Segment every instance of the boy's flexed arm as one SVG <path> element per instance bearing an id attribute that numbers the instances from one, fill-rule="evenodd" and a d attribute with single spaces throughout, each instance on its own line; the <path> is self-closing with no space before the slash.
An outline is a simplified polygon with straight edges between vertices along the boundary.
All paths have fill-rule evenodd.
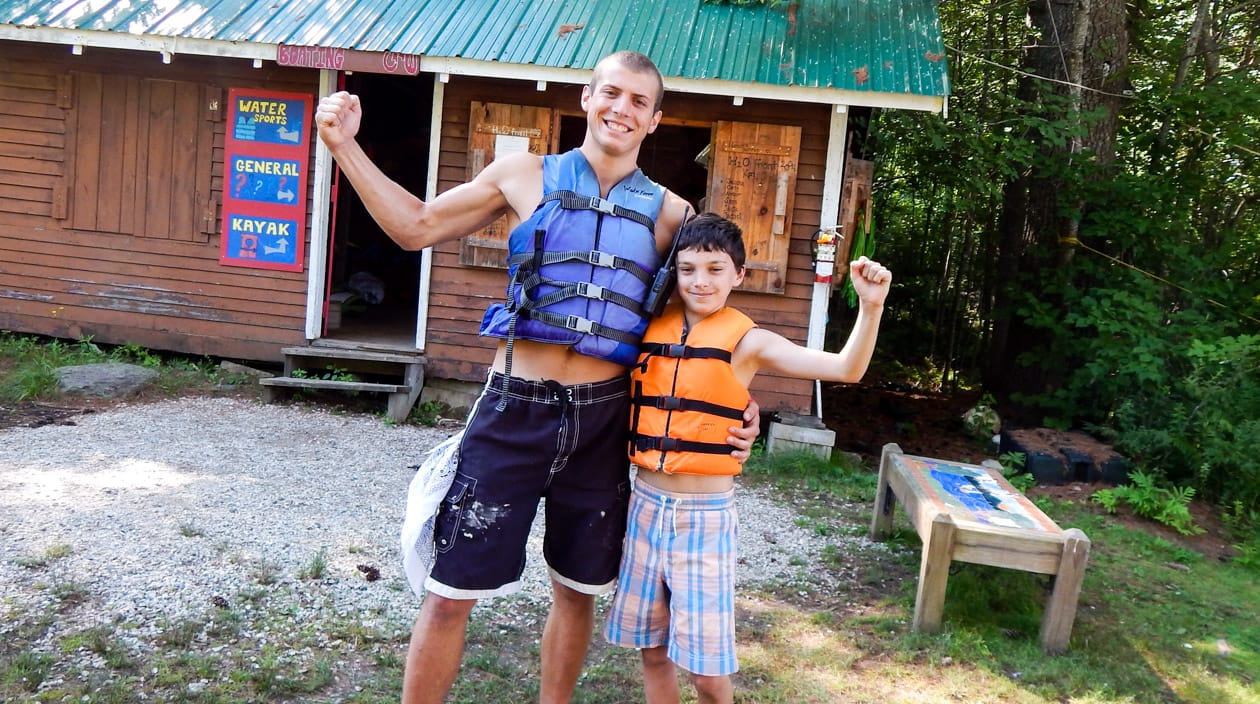
<path id="1" fill-rule="evenodd" d="M 884 304 L 892 281 L 891 271 L 864 256 L 850 263 L 850 276 L 859 299 L 858 317 L 844 347 L 837 353 L 810 349 L 796 344 L 776 333 L 760 328 L 750 330 L 735 352 L 737 374 L 747 374 L 749 379 L 759 368 L 790 377 L 855 383 L 864 375 L 873 354 Z"/>
<path id="2" fill-rule="evenodd" d="M 541 166 L 537 156 L 526 154 L 513 155 L 493 162 L 470 182 L 459 186 L 426 203 L 384 174 L 369 158 L 355 139 L 362 119 L 362 110 L 358 96 L 341 91 L 321 99 L 314 115 L 319 135 L 372 216 L 385 232 L 405 249 L 416 250 L 471 233 L 487 225 L 511 209 L 508 193 L 528 184 L 531 175 L 540 173 Z M 541 179 L 537 178 L 536 190 L 541 190 Z"/>

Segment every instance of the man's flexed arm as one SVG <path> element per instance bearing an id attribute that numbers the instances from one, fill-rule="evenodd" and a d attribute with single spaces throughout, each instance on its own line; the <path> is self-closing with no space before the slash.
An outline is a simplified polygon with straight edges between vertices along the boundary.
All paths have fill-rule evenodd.
<path id="1" fill-rule="evenodd" d="M 359 97 L 345 92 L 338 92 L 321 99 L 314 116 L 320 137 L 378 225 L 403 249 L 416 250 L 471 233 L 487 225 L 509 210 L 509 205 L 500 176 L 507 164 L 493 163 L 471 182 L 457 187 L 426 203 L 384 174 L 369 158 L 355 139 L 363 117 Z"/>

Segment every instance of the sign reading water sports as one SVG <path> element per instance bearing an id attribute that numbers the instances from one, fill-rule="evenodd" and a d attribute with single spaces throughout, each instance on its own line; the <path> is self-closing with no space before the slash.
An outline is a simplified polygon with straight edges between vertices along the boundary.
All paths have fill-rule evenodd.
<path id="1" fill-rule="evenodd" d="M 308 137 L 313 102 L 309 95 L 271 91 L 233 88 L 229 90 L 229 127 L 225 138 L 223 230 L 221 240 L 220 263 L 226 265 L 292 271 L 302 271 L 306 228 L 308 169 L 310 147 Z"/>

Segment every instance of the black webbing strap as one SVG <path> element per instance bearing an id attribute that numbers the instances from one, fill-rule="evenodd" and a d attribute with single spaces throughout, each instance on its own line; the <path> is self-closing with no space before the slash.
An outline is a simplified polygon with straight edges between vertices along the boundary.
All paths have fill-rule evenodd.
<path id="1" fill-rule="evenodd" d="M 534 274 L 523 281 L 522 286 L 527 292 L 542 284 L 554 286 L 556 290 L 530 301 L 528 305 L 532 308 L 543 308 L 570 298 L 579 297 L 595 300 L 611 302 L 634 313 L 642 318 L 648 317 L 639 301 L 607 288 L 588 282 L 565 282 L 548 279 Z"/>
<path id="2" fill-rule="evenodd" d="M 694 347 L 676 343 L 650 343 L 646 342 L 639 345 L 641 354 L 671 358 L 684 359 L 715 359 L 730 363 L 732 358 L 732 352 L 720 348 Z"/>
<path id="3" fill-rule="evenodd" d="M 729 445 L 721 443 L 707 443 L 667 437 L 640 435 L 636 433 L 632 439 L 635 450 L 640 452 L 654 450 L 665 452 L 691 452 L 726 455 L 732 452 L 735 448 Z"/>
<path id="4" fill-rule="evenodd" d="M 538 253 L 541 248 L 536 248 L 534 252 L 519 253 L 508 257 L 508 266 L 526 265 L 535 270 L 545 265 L 568 262 L 581 262 L 596 266 L 625 271 L 629 273 L 646 285 L 650 283 L 652 276 L 633 260 L 600 251 L 582 250 L 572 250 Z"/>
<path id="5" fill-rule="evenodd" d="M 531 318 L 548 324 L 586 334 L 591 334 L 604 338 L 631 345 L 636 345 L 640 338 L 628 332 L 609 327 L 579 316 L 558 314 L 538 309 L 530 309 L 526 314 Z"/>
<path id="6" fill-rule="evenodd" d="M 736 409 L 705 401 L 674 396 L 660 396 L 635 394 L 630 401 L 637 407 L 647 407 L 670 411 L 677 410 L 699 412 L 735 420 L 742 420 L 744 408 Z"/>
<path id="7" fill-rule="evenodd" d="M 591 210 L 632 220 L 644 226 L 651 232 L 655 232 L 655 222 L 646 215 L 596 196 L 587 196 L 566 190 L 558 190 L 544 195 L 539 205 L 551 201 L 559 201 L 562 208 L 573 210 Z"/>

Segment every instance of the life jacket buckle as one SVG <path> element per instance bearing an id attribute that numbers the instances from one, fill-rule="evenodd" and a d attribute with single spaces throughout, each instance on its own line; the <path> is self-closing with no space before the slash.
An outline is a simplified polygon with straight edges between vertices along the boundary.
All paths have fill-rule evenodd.
<path id="1" fill-rule="evenodd" d="M 605 287 L 589 282 L 578 282 L 577 286 L 578 294 L 584 297 L 603 300 Z"/>
<path id="2" fill-rule="evenodd" d="M 597 196 L 591 196 L 589 204 L 589 208 L 596 211 L 607 214 L 614 214 L 614 204 L 610 201 L 601 198 Z"/>
<path id="3" fill-rule="evenodd" d="M 686 346 L 682 344 L 672 343 L 663 346 L 662 355 L 671 358 L 684 358 L 686 353 Z"/>
<path id="4" fill-rule="evenodd" d="M 615 268 L 616 262 L 616 257 L 610 253 L 594 250 L 588 253 L 587 258 L 587 262 L 592 265 L 610 268 Z"/>
<path id="5" fill-rule="evenodd" d="M 589 334 L 592 332 L 594 323 L 589 319 L 584 318 L 574 315 L 567 315 L 565 323 L 565 327 L 571 330 L 584 334 Z"/>
<path id="6" fill-rule="evenodd" d="M 656 398 L 655 407 L 661 410 L 674 411 L 681 409 L 682 405 L 682 398 L 675 396 L 661 396 Z"/>
<path id="7" fill-rule="evenodd" d="M 658 450 L 664 452 L 678 451 L 681 446 L 681 442 L 679 438 L 666 437 L 662 437 L 657 439 Z"/>

